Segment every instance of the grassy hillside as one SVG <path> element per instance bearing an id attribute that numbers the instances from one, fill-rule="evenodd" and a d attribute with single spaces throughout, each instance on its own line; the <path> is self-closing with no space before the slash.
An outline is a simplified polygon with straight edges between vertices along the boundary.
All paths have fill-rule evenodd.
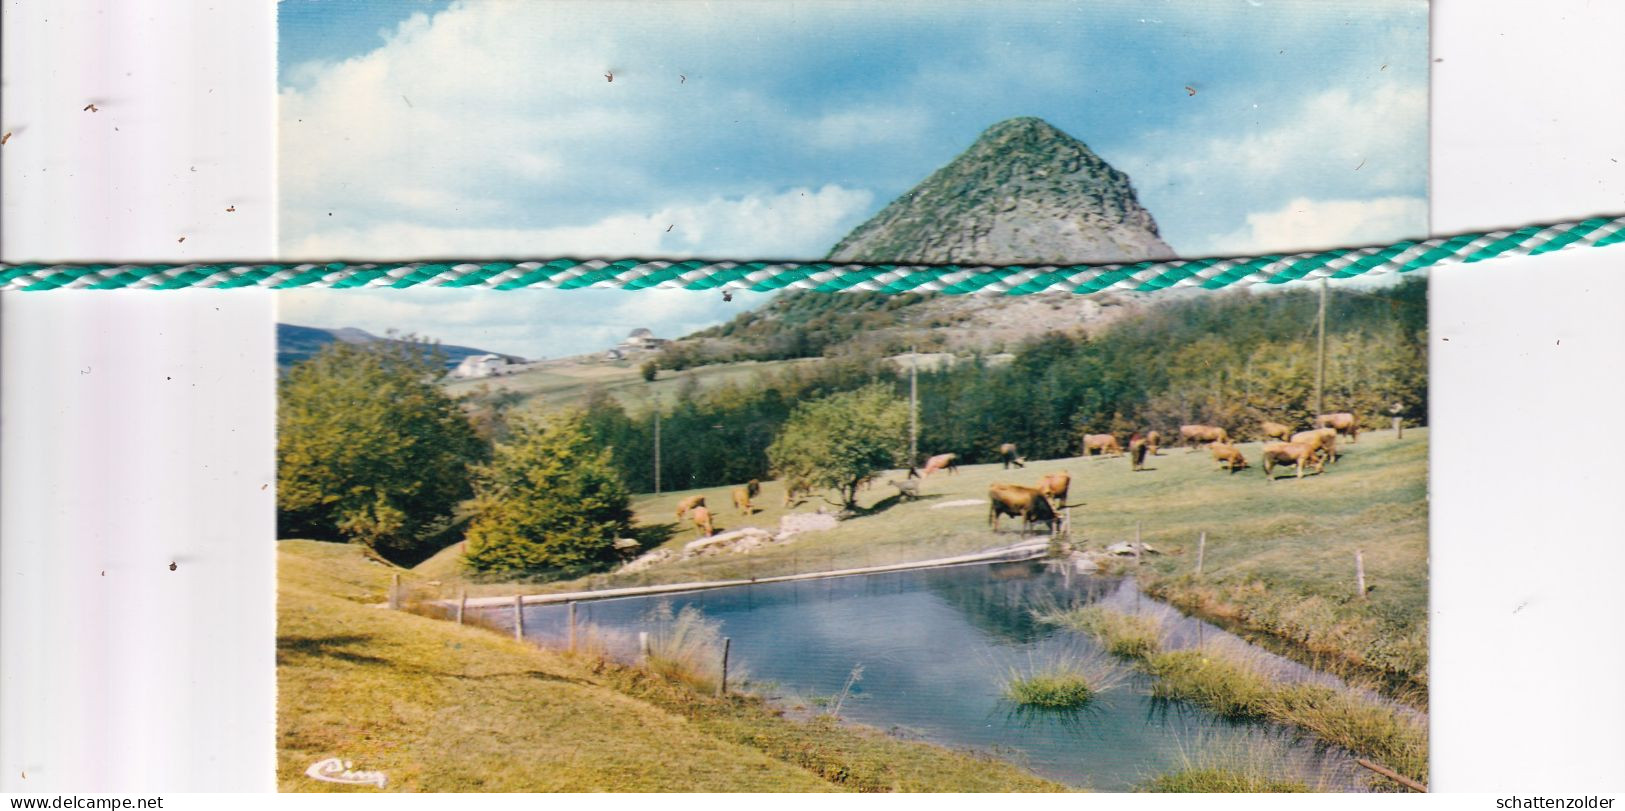
<path id="1" fill-rule="evenodd" d="M 519 410 L 549 411 L 584 405 L 595 390 L 610 395 L 631 413 L 643 413 L 657 397 L 669 405 L 677 400 L 679 392 L 690 386 L 697 392 L 709 391 L 727 384 L 744 385 L 760 373 L 805 364 L 818 364 L 820 358 L 786 361 L 752 362 L 692 368 L 677 372 L 662 370 L 654 382 L 644 381 L 640 372 L 641 360 L 602 362 L 586 360 L 562 360 L 541 364 L 536 369 L 513 375 L 447 383 L 445 389 L 454 396 L 486 392 L 517 396 Z"/>
<path id="2" fill-rule="evenodd" d="M 1168 449 L 1147 463 L 1151 470 L 1131 473 L 1126 458 L 1049 460 L 1006 472 L 1000 465 L 964 466 L 958 474 L 938 474 L 925 481 L 923 499 L 899 503 L 884 479 L 859 497 L 867 513 L 842 522 L 835 530 L 811 533 L 746 554 L 698 558 L 627 574 L 608 574 L 545 584 L 475 584 L 472 594 L 535 593 L 707 579 L 745 578 L 925 559 L 998 547 L 1020 539 L 1009 518 L 996 534 L 987 528 L 987 486 L 994 482 L 1032 483 L 1045 473 L 1064 469 L 1074 475 L 1071 493 L 1074 546 L 1096 549 L 1133 538 L 1137 524 L 1144 540 L 1164 554 L 1146 556 L 1138 573 L 1146 587 L 1196 613 L 1228 622 L 1235 628 L 1266 633 L 1329 666 L 1344 664 L 1377 671 L 1413 688 L 1425 685 L 1427 580 L 1426 429 L 1409 429 L 1402 441 L 1389 432 L 1369 432 L 1323 475 L 1267 482 L 1259 467 L 1259 443 L 1238 446 L 1255 466 L 1232 475 L 1218 470 L 1207 453 Z M 689 523 L 674 520 L 675 502 L 694 493 L 706 495 L 719 531 L 748 526 L 775 529 L 786 511 L 781 484 L 769 481 L 756 501 L 759 511 L 747 518 L 732 509 L 728 487 L 639 496 L 634 504 L 643 533 L 676 550 L 699 535 Z M 449 582 L 458 575 L 454 548 L 423 564 L 422 574 Z M 1353 554 L 1362 549 L 1370 593 L 1367 601 L 1354 599 Z M 1203 578 L 1190 577 L 1199 532 L 1208 533 Z M 835 508 L 818 498 L 793 511 Z"/>
<path id="3" fill-rule="evenodd" d="M 893 739 L 874 731 L 832 723 L 787 721 L 752 697 L 711 698 L 635 669 L 541 650 L 490 631 L 371 606 L 384 598 L 392 573 L 413 581 L 419 576 L 363 557 L 359 546 L 285 540 L 279 544 L 278 705 L 278 784 L 283 791 L 373 790 L 315 781 L 303 775 L 308 765 L 333 755 L 352 761 L 357 769 L 384 771 L 393 791 L 794 791 L 863 790 L 979 791 L 1052 790 L 1061 788 L 998 761 Z"/>

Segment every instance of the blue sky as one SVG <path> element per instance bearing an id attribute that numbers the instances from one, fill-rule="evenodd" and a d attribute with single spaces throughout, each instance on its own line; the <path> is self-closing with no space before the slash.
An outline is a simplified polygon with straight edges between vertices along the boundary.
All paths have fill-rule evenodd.
<path id="1" fill-rule="evenodd" d="M 1428 10 L 1421 0 L 1144 0 L 1140 2 L 894 3 L 545 3 L 430 1 L 283 0 L 279 5 L 281 247 L 289 258 L 376 258 L 570 255 L 813 259 L 822 256 L 841 236 L 964 149 L 989 125 L 1010 117 L 1035 114 L 1078 138 L 1130 177 L 1170 246 L 1186 257 L 1383 242 L 1426 233 Z"/>

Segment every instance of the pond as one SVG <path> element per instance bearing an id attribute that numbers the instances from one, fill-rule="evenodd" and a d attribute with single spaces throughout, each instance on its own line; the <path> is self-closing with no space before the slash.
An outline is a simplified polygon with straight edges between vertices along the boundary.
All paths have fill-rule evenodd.
<path id="1" fill-rule="evenodd" d="M 731 666 L 748 674 L 745 688 L 766 695 L 783 707 L 823 713 L 839 702 L 839 717 L 905 737 L 990 754 L 1072 786 L 1118 792 L 1216 751 L 1253 753 L 1250 759 L 1268 758 L 1272 774 L 1298 777 L 1334 790 L 1362 790 L 1366 777 L 1345 751 L 1313 744 L 1276 728 L 1227 721 L 1187 703 L 1152 698 L 1149 679 L 1103 651 L 1090 636 L 1037 622 L 1033 609 L 1101 602 L 1126 610 L 1166 614 L 1170 646 L 1184 647 L 1216 636 L 1247 644 L 1138 593 L 1132 578 L 1088 576 L 1042 561 L 948 567 L 577 603 L 577 621 L 607 635 L 617 656 L 635 656 L 637 631 L 648 628 L 665 605 L 675 612 L 693 605 L 731 638 Z M 1003 696 L 1009 675 L 1057 661 L 1081 659 L 1116 669 L 1123 680 L 1078 711 L 1022 711 Z M 562 645 L 567 635 L 567 606 L 552 603 L 525 608 L 527 637 Z M 1334 679 L 1255 648 L 1259 657 L 1283 678 Z"/>

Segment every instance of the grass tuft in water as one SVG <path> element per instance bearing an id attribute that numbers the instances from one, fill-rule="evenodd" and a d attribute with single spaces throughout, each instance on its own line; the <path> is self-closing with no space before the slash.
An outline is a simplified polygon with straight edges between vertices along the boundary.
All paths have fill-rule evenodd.
<path id="1" fill-rule="evenodd" d="M 1058 709 L 1066 709 L 1084 706 L 1095 694 L 1083 674 L 1072 672 L 1048 672 L 1022 676 L 1012 676 L 1006 687 L 1006 697 L 1021 705 Z"/>
<path id="2" fill-rule="evenodd" d="M 1308 683 L 1284 683 L 1271 678 L 1241 653 L 1211 643 L 1200 648 L 1157 653 L 1146 659 L 1146 669 L 1157 678 L 1153 692 L 1160 697 L 1191 701 L 1227 718 L 1261 720 L 1295 726 L 1323 740 L 1379 761 L 1402 774 L 1425 781 L 1428 775 L 1426 726 L 1422 721 L 1349 690 Z"/>
<path id="3" fill-rule="evenodd" d="M 1319 759 L 1305 756 L 1289 736 L 1257 733 L 1238 738 L 1200 738 L 1188 746 L 1182 743 L 1179 750 L 1180 761 L 1174 770 L 1144 779 L 1137 787 L 1139 791 L 1161 793 L 1291 793 L 1338 791 L 1350 781 L 1347 769 Z"/>
<path id="4" fill-rule="evenodd" d="M 1043 709 L 1066 710 L 1084 707 L 1101 693 L 1122 682 L 1124 673 L 1105 658 L 1066 654 L 1041 662 L 1030 662 L 1026 669 L 1012 668 L 1005 681 L 1004 692 L 1005 698 L 1019 706 Z"/>
<path id="5" fill-rule="evenodd" d="M 1160 650 L 1163 644 L 1164 628 L 1162 618 L 1140 614 L 1129 614 L 1095 605 L 1065 610 L 1051 610 L 1036 615 L 1040 621 L 1090 634 L 1100 640 L 1109 653 L 1131 659 L 1142 659 Z"/>
<path id="6" fill-rule="evenodd" d="M 1426 723 L 1393 707 L 1378 703 L 1355 691 L 1305 683 L 1287 683 L 1273 677 L 1248 652 L 1214 641 L 1195 649 L 1162 650 L 1161 621 L 1094 605 L 1062 611 L 1047 611 L 1039 616 L 1043 621 L 1094 635 L 1112 653 L 1137 661 L 1155 680 L 1152 693 L 1159 698 L 1189 701 L 1230 720 L 1263 721 L 1297 727 L 1325 741 L 1379 761 L 1405 775 L 1425 781 L 1428 775 Z"/>

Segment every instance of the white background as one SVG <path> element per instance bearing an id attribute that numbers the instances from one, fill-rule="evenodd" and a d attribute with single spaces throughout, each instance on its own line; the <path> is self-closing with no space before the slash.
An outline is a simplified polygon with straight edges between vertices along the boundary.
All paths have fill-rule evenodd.
<path id="1" fill-rule="evenodd" d="M 161 792 L 274 789 L 273 298 L 267 291 L 62 292 L 0 295 L 0 791 Z M 1608 435 L 1625 391 L 1625 246 L 1441 269 L 1432 273 L 1432 655 L 1433 785 L 1436 791 L 1625 792 L 1625 596 L 1625 478 Z M 4 7 L 3 168 L 4 259 L 185 260 L 268 257 L 273 246 L 274 4 L 168 0 L 88 0 L 78 3 L 7 2 Z M 1625 109 L 1616 84 L 1625 76 L 1625 3 L 1437 0 L 1434 10 L 1433 223 L 1436 234 L 1625 211 Z"/>

